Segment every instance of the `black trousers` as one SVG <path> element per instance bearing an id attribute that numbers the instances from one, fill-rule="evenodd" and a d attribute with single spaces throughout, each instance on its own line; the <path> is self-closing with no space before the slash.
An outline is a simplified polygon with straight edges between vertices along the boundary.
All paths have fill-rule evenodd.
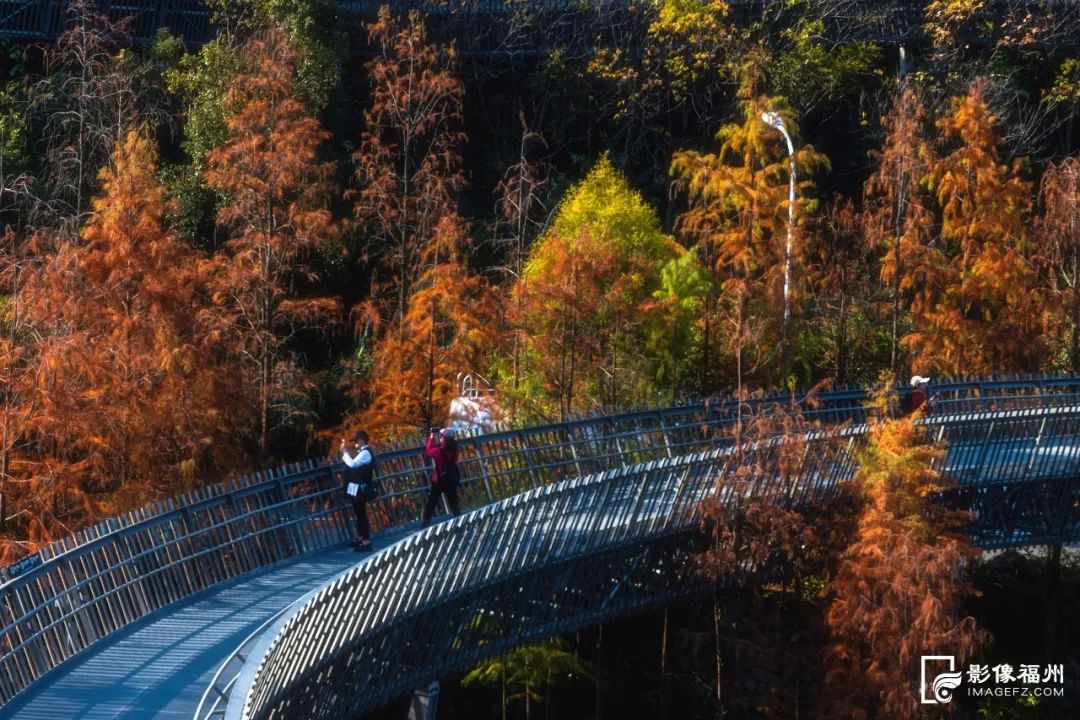
<path id="1" fill-rule="evenodd" d="M 356 519 L 357 535 L 360 539 L 369 539 L 369 525 L 366 510 L 366 506 L 367 502 L 358 495 L 350 498 Z"/>
<path id="2" fill-rule="evenodd" d="M 432 482 L 429 486 L 429 492 L 422 516 L 422 527 L 426 527 L 429 525 L 438 501 L 444 495 L 448 501 L 453 514 L 456 516 L 460 514 L 460 510 L 457 490 L 456 486 L 452 488 L 445 488 Z"/>

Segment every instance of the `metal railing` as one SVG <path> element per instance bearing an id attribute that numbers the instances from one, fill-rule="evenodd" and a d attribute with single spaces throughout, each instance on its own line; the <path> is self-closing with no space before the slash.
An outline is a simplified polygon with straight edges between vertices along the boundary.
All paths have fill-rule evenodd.
<path id="1" fill-rule="evenodd" d="M 708 588 L 683 561 L 699 533 L 701 500 L 716 491 L 723 503 L 739 503 L 750 497 L 767 497 L 785 507 L 816 502 L 832 494 L 856 469 L 853 449 L 865 439 L 866 425 L 839 431 L 813 432 L 796 465 L 780 464 L 782 441 L 756 443 L 738 463 L 751 472 L 733 483 L 731 448 L 680 458 L 668 458 L 538 488 L 410 537 L 330 583 L 290 616 L 257 664 L 245 669 L 233 693 L 244 692 L 244 703 L 230 702 L 226 719 L 356 717 L 436 677 L 452 674 L 530 640 L 565 633 Z M 973 511 L 972 534 L 986 547 L 1080 540 L 1080 404 L 1067 407 L 941 415 L 923 421 L 930 434 L 950 448 L 935 464 L 943 472 L 959 476 L 960 488 L 947 494 L 944 501 Z M 1047 494 L 1042 503 L 1030 502 L 1041 493 Z"/>
<path id="2" fill-rule="evenodd" d="M 244 573 L 347 540 L 352 533 L 333 466 L 311 461 L 229 482 L 107 522 L 40 552 L 42 562 L 0 587 L 0 703 L 5 702 L 42 675 L 101 638 L 162 607 Z M 635 463 L 682 455 L 714 445 L 722 427 L 736 416 L 731 403 L 650 410 L 505 431 L 461 440 L 462 507 L 475 508 L 548 483 Z M 943 397 L 940 406 L 973 409 L 1070 403 L 1080 392 L 1080 377 L 1039 378 L 956 382 L 934 386 Z M 407 524 L 420 518 L 429 469 L 421 448 L 406 448 L 379 456 L 384 495 L 368 507 L 374 530 Z M 822 405 L 806 416 L 826 422 L 863 419 L 862 390 L 847 389 L 821 395 Z M 779 399 L 754 401 L 762 405 Z"/>
<path id="3" fill-rule="evenodd" d="M 933 385 L 933 390 L 940 397 L 939 411 L 1009 408 L 1043 405 L 1048 402 L 1069 403 L 1069 395 L 1080 394 L 1080 375 L 1029 375 L 998 378 L 950 379 Z M 34 559 L 44 562 L 119 531 L 169 513 L 268 482 L 274 478 L 289 476 L 322 466 L 326 459 L 314 459 L 244 476 L 192 491 L 101 522 L 41 548 Z M 562 437 L 589 434 L 581 425 L 608 425 L 617 435 L 630 419 L 662 417 L 662 422 L 670 427 L 700 421 L 704 425 L 719 427 L 732 423 L 736 416 L 735 404 L 729 400 L 721 403 L 693 402 L 675 407 L 637 410 L 612 416 L 602 415 L 568 419 L 563 422 L 520 428 L 509 428 L 484 435 L 478 442 L 504 445 L 524 436 L 529 443 L 537 436 L 549 436 L 563 429 Z M 804 393 L 793 398 L 809 419 L 828 423 L 865 420 L 866 391 L 860 386 L 847 386 L 819 394 L 820 407 L 816 411 L 806 406 Z M 775 404 L 788 405 L 792 398 L 784 393 L 749 399 L 742 406 L 750 414 Z M 405 445 L 379 455 L 383 462 L 404 455 L 422 454 L 416 445 Z M 466 441 L 465 453 L 469 454 L 471 439 Z"/>

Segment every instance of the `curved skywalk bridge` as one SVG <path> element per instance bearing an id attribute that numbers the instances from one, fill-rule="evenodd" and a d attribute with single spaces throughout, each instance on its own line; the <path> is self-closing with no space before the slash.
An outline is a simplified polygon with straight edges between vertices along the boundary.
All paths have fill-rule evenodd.
<path id="1" fill-rule="evenodd" d="M 226 719 L 359 717 L 435 677 L 453 674 L 529 641 L 569 632 L 701 592 L 709 586 L 694 575 L 686 558 L 699 540 L 701 501 L 718 491 L 723 503 L 737 503 L 751 496 L 772 496 L 787 506 L 818 502 L 830 496 L 855 471 L 854 449 L 865 436 L 866 425 L 836 433 L 814 433 L 798 466 L 787 479 L 779 477 L 776 441 L 754 448 L 745 463 L 757 469 L 749 480 L 729 484 L 717 478 L 730 477 L 732 449 L 654 461 L 543 487 L 482 509 L 397 544 L 369 562 L 360 564 L 313 596 L 259 646 L 231 693 Z M 971 533 L 983 548 L 1080 541 L 1080 404 L 1069 407 L 937 416 L 924 421 L 929 431 L 950 448 L 937 467 L 956 476 L 962 486 L 945 501 L 975 513 Z"/>
<path id="2" fill-rule="evenodd" d="M 5 611 L 0 679 L 5 701 L 50 670 L 87 648 L 91 649 L 45 679 L 0 712 L 25 716 L 27 709 L 48 707 L 44 687 L 71 675 L 71 666 L 91 660 L 116 639 L 94 644 L 99 639 L 130 625 L 132 635 L 148 623 L 168 622 L 171 612 L 198 606 L 189 600 L 166 611 L 154 611 L 198 593 L 215 602 L 234 585 L 229 579 L 344 541 L 350 523 L 340 504 L 340 489 L 330 468 L 309 466 L 260 476 L 190 499 L 179 507 L 164 507 L 83 535 L 81 542 L 43 553 L 48 561 L 3 586 L 0 611 Z M 708 413 L 700 406 L 577 421 L 490 435 L 462 442 L 465 503 L 477 508 L 542 484 L 625 464 L 678 456 L 712 444 L 715 427 L 729 420 L 731 407 Z M 960 409 L 1077 404 L 1079 378 L 1038 379 L 957 383 L 934 388 L 946 396 L 942 404 Z M 373 509 L 377 528 L 405 527 L 418 516 L 427 471 L 420 453 L 415 449 L 382 455 L 388 493 Z M 842 391 L 826 395 L 817 416 L 829 422 L 861 417 L 861 391 Z M 134 693 L 133 680 L 113 687 L 112 694 Z M 359 559 L 343 553 L 342 569 Z M 228 647 L 206 648 L 220 659 Z M 198 669 L 175 668 L 176 675 L 192 675 Z M 302 591 L 276 603 L 281 608 Z M 1031 531 L 1023 542 L 1037 542 Z M 250 574 L 238 582 L 254 582 Z M 1014 443 L 1013 454 L 1023 450 Z"/>

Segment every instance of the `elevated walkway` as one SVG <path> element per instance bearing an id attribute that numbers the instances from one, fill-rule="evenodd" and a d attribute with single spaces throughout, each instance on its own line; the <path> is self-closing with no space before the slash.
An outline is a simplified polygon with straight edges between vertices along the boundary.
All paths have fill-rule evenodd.
<path id="1" fill-rule="evenodd" d="M 0 587 L 0 615 L 4 623 L 0 662 L 1 718 L 48 711 L 68 689 L 102 717 L 145 717 L 147 697 L 157 696 L 155 712 L 188 712 L 208 673 L 244 636 L 298 596 L 345 570 L 330 586 L 351 599 L 336 610 L 381 604 L 384 620 L 410 606 L 413 619 L 440 609 L 462 614 L 450 639 L 425 631 L 432 643 L 484 639 L 489 627 L 510 628 L 533 612 L 546 612 L 552 623 L 532 623 L 513 642 L 661 603 L 701 588 L 674 561 L 693 545 L 691 517 L 671 509 L 698 506 L 687 479 L 676 493 L 676 466 L 701 481 L 716 457 L 691 454 L 723 442 L 718 432 L 735 417 L 734 406 L 711 404 L 585 419 L 463 440 L 463 495 L 466 505 L 481 511 L 417 535 L 359 566 L 360 555 L 332 552 L 348 538 L 350 524 L 333 467 L 310 463 L 236 481 L 105 524 L 42 552 L 37 563 Z M 952 447 L 943 467 L 961 478 L 957 502 L 976 509 L 980 521 L 971 530 L 986 548 L 1074 539 L 1079 525 L 1076 483 L 1080 378 L 1031 378 L 953 383 L 934 387 L 943 397 L 933 431 Z M 374 626 L 334 624 L 340 645 L 301 648 L 312 665 L 286 681 L 269 670 L 299 629 L 316 638 L 326 618 L 310 608 L 330 608 L 322 594 L 283 620 L 270 654 L 256 653 L 266 667 L 245 663 L 240 697 L 289 707 L 306 682 L 367 645 L 369 633 L 397 633 L 409 623 Z M 415 526 L 428 470 L 419 450 L 407 448 L 382 454 L 385 494 L 371 510 L 379 538 L 386 543 Z M 146 671 L 135 672 L 114 661 L 109 649 L 119 641 L 139 649 L 151 635 L 176 646 L 179 657 L 147 649 L 154 661 Z M 822 407 L 809 413 L 827 422 L 862 419 L 862 391 L 852 388 L 824 395 Z M 804 472 L 788 491 L 809 498 L 833 486 L 850 462 Z M 381 702 L 436 668 L 405 663 L 393 682 L 364 680 L 374 688 L 365 703 Z M 212 603 L 238 590 L 241 603 L 267 588 L 274 601 L 226 611 Z M 460 573 L 423 572 L 474 557 L 489 564 Z M 108 686 L 88 684 L 103 668 L 117 671 Z M 564 595 L 530 595 L 525 588 L 566 590 Z M 857 442 L 859 428 L 845 430 L 849 444 Z M 290 571 L 311 579 L 310 587 L 290 577 Z M 223 676 L 215 688 L 232 688 L 230 676 Z M 267 568 L 281 568 L 282 587 Z M 484 653 L 503 647 L 488 638 Z M 476 658 L 446 654 L 467 665 Z M 440 552 L 465 553 L 445 559 Z"/>

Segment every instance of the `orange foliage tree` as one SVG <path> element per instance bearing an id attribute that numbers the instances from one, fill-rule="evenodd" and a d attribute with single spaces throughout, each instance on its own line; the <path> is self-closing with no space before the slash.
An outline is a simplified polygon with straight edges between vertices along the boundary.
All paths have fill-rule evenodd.
<path id="1" fill-rule="evenodd" d="M 22 461 L 29 450 L 28 430 L 37 410 L 37 396 L 34 384 L 34 356 L 29 340 L 32 336 L 33 320 L 25 309 L 24 288 L 28 278 L 39 272 L 40 256 L 36 255 L 36 243 L 28 242 L 19 234 L 9 231 L 2 236 L 3 245 L 0 249 L 0 365 L 0 467 L 0 563 L 10 562 L 23 553 L 22 542 L 30 533 L 26 527 L 34 528 L 36 536 L 49 535 L 48 530 L 40 528 L 40 520 L 35 514 L 17 509 L 24 504 L 26 466 Z"/>
<path id="2" fill-rule="evenodd" d="M 874 345 L 873 326 L 867 321 L 870 314 L 867 300 L 872 296 L 872 281 L 869 252 L 861 232 L 861 217 L 850 200 L 838 195 L 829 205 L 819 224 L 819 230 L 807 254 L 808 285 L 813 290 L 807 313 L 822 329 L 824 360 L 830 360 L 832 378 L 835 382 L 843 384 L 858 376 L 865 366 L 865 358 L 872 353 L 867 350 Z"/>
<path id="3" fill-rule="evenodd" d="M 1065 363 L 1074 372 L 1080 368 L 1080 159 L 1074 157 L 1050 166 L 1043 175 L 1040 190 L 1043 212 L 1038 224 L 1041 240 L 1041 246 L 1051 273 L 1048 284 L 1052 295 L 1057 301 L 1050 304 L 1056 309 L 1055 320 L 1062 333 L 1068 336 Z"/>
<path id="4" fill-rule="evenodd" d="M 956 375 L 1037 369 L 1046 354 L 1043 338 L 1045 305 L 1030 258 L 1032 248 L 1028 228 L 1031 199 L 1031 185 L 1021 178 L 1019 163 L 1007 165 L 999 160 L 993 116 L 984 99 L 982 84 L 976 82 L 965 97 L 954 100 L 952 113 L 938 122 L 946 140 L 956 142 L 955 148 L 932 166 L 928 180 L 941 208 L 941 242 L 919 255 L 920 264 L 911 270 L 916 289 L 912 305 L 913 331 L 903 339 L 914 355 L 913 365 L 918 371 L 938 370 Z"/>
<path id="5" fill-rule="evenodd" d="M 530 159 L 530 145 L 544 145 L 542 135 L 529 129 L 523 112 L 518 112 L 522 131 L 520 140 L 518 161 L 508 168 L 496 189 L 499 194 L 498 210 L 499 216 L 495 224 L 495 244 L 503 249 L 505 260 L 503 270 L 511 285 L 521 278 L 532 242 L 543 232 L 547 209 L 541 201 L 541 194 L 548 182 L 549 168 L 542 162 Z M 521 353 L 527 329 L 519 325 L 511 330 L 510 368 L 511 402 L 515 400 L 521 377 Z M 522 316 L 521 297 L 519 293 L 514 298 L 514 314 Z"/>
<path id="6" fill-rule="evenodd" d="M 412 287 L 400 333 L 389 333 L 376 348 L 373 401 L 369 408 L 346 424 L 359 424 L 384 434 L 395 435 L 445 420 L 452 398 L 456 395 L 456 374 L 482 365 L 495 342 L 495 317 L 490 290 L 482 278 L 469 272 L 467 265 L 471 244 L 467 229 L 456 216 L 446 216 L 436 226 L 431 240 L 418 257 L 424 268 Z"/>
<path id="7" fill-rule="evenodd" d="M 729 349 L 736 363 L 736 382 L 741 385 L 744 367 L 764 367 L 778 359 L 769 353 L 781 346 L 781 321 L 784 304 L 783 287 L 788 215 L 789 161 L 781 134 L 761 122 L 762 111 L 771 110 L 782 116 L 790 133 L 797 136 L 797 127 L 781 100 L 757 95 L 756 70 L 751 66 L 739 91 L 741 120 L 722 127 L 716 135 L 721 147 L 715 154 L 683 150 L 674 154 L 671 170 L 677 184 L 687 190 L 692 207 L 678 219 L 681 229 L 696 240 L 721 292 L 720 309 L 730 320 Z M 794 157 L 801 190 L 805 198 L 810 171 L 826 163 L 826 159 L 807 144 L 797 150 Z M 813 200 L 797 200 L 796 223 L 801 227 L 804 216 L 812 210 Z M 792 265 L 799 268 L 805 244 L 797 239 L 793 249 Z M 706 347 L 705 358 L 716 363 L 724 356 Z M 759 332 L 750 331 L 751 318 L 768 326 Z M 748 347 L 747 338 L 756 334 L 759 341 Z M 779 374 L 773 371 L 767 379 L 775 380 Z M 793 274 L 797 279 L 801 274 L 797 269 Z"/>
<path id="8" fill-rule="evenodd" d="M 331 240 L 337 231 L 328 208 L 333 164 L 319 161 L 319 150 L 327 135 L 298 99 L 293 86 L 300 58 L 281 28 L 272 27 L 255 35 L 243 48 L 244 70 L 236 77 L 228 93 L 227 139 L 208 154 L 207 183 L 226 197 L 217 219 L 230 236 L 214 260 L 212 286 L 214 301 L 222 308 L 217 331 L 231 339 L 250 386 L 254 388 L 258 446 L 265 455 L 272 427 L 303 415 L 307 380 L 289 343 L 299 330 L 323 327 L 341 312 L 336 297 L 302 297 L 296 288 L 317 278 L 305 262 L 308 253 Z"/>
<path id="9" fill-rule="evenodd" d="M 18 479 L 19 534 L 32 545 L 71 531 L 101 514 L 119 512 L 193 487 L 200 480 L 219 477 L 242 457 L 232 443 L 232 388 L 236 387 L 219 345 L 200 325 L 205 283 L 194 254 L 175 239 L 164 223 L 171 206 L 157 177 L 156 155 L 148 138 L 134 131 L 115 149 L 112 165 L 101 172 L 102 196 L 94 200 L 92 217 L 82 234 L 82 245 L 66 242 L 21 279 L 9 320 L 23 347 L 16 397 L 27 399 L 20 408 L 5 408 L 5 419 L 23 420 L 21 425 L 5 423 L 8 471 Z"/>
<path id="10" fill-rule="evenodd" d="M 864 185 L 865 216 L 864 231 L 869 244 L 880 252 L 880 279 L 890 290 L 890 369 L 894 374 L 900 371 L 900 342 L 911 294 L 920 281 L 908 272 L 909 268 L 925 268 L 934 219 L 931 202 L 922 183 L 934 159 L 932 147 L 927 136 L 927 121 L 925 109 L 918 86 L 906 81 L 895 98 L 890 113 L 881 119 L 885 134 L 884 147 L 875 154 L 876 169 Z"/>
<path id="11" fill-rule="evenodd" d="M 456 208 L 456 195 L 465 182 L 458 150 L 465 137 L 456 127 L 461 121 L 464 88 L 451 73 L 455 50 L 428 44 L 423 20 L 417 11 L 410 12 L 404 22 L 383 5 L 376 21 L 368 27 L 368 38 L 375 55 L 365 66 L 371 82 L 372 106 L 365 114 L 365 128 L 354 156 L 357 189 L 350 194 L 356 201 L 354 212 L 369 236 L 366 255 L 373 255 L 380 265 L 371 290 L 384 318 L 392 320 L 399 344 L 404 341 L 405 315 L 413 284 L 423 268 L 420 256 L 431 241 L 435 226 Z"/>
<path id="12" fill-rule="evenodd" d="M 525 338 L 525 357 L 524 400 L 528 406 L 536 406 L 541 414 L 563 416 L 576 409 L 595 409 L 603 404 L 594 398 L 603 393 L 590 386 L 599 374 L 606 353 L 601 328 L 596 324 L 595 310 L 604 304 L 603 284 L 597 279 L 617 275 L 617 261 L 606 242 L 585 229 L 576 238 L 570 239 L 556 235 L 540 244 L 534 258 L 539 257 L 545 266 L 545 272 L 527 272 L 514 290 L 513 325 L 531 336 Z M 543 389 L 532 392 L 532 384 L 540 385 Z"/>
<path id="13" fill-rule="evenodd" d="M 821 638 L 815 630 L 821 574 L 851 537 L 851 502 L 843 495 L 798 508 L 791 500 L 801 497 L 810 465 L 833 462 L 840 444 L 822 435 L 810 442 L 809 434 L 821 427 L 804 416 L 797 401 L 753 408 L 748 401 L 761 401 L 762 393 L 751 395 L 744 390 L 736 396 L 740 404 L 737 422 L 725 430 L 733 444 L 715 480 L 715 489 L 702 504 L 703 527 L 710 547 L 695 558 L 702 574 L 730 586 L 715 609 L 717 717 L 731 711 L 764 717 L 798 717 L 812 699 Z M 811 391 L 807 401 L 813 407 L 816 392 Z"/>
<path id="14" fill-rule="evenodd" d="M 825 656 L 826 673 L 819 715 L 826 718 L 886 717 L 901 720 L 920 716 L 918 681 L 920 655 L 952 654 L 961 665 L 990 639 L 971 617 L 960 617 L 961 602 L 973 589 L 958 576 L 958 570 L 977 557 L 977 550 L 957 529 L 963 517 L 936 504 L 932 496 L 949 485 L 929 464 L 940 452 L 924 444 L 917 414 L 897 420 L 879 419 L 871 424 L 869 441 L 853 483 L 861 504 L 855 534 L 830 585 L 831 601 L 825 618 L 832 637 Z M 890 406 L 891 377 L 875 398 L 879 410 Z"/>

